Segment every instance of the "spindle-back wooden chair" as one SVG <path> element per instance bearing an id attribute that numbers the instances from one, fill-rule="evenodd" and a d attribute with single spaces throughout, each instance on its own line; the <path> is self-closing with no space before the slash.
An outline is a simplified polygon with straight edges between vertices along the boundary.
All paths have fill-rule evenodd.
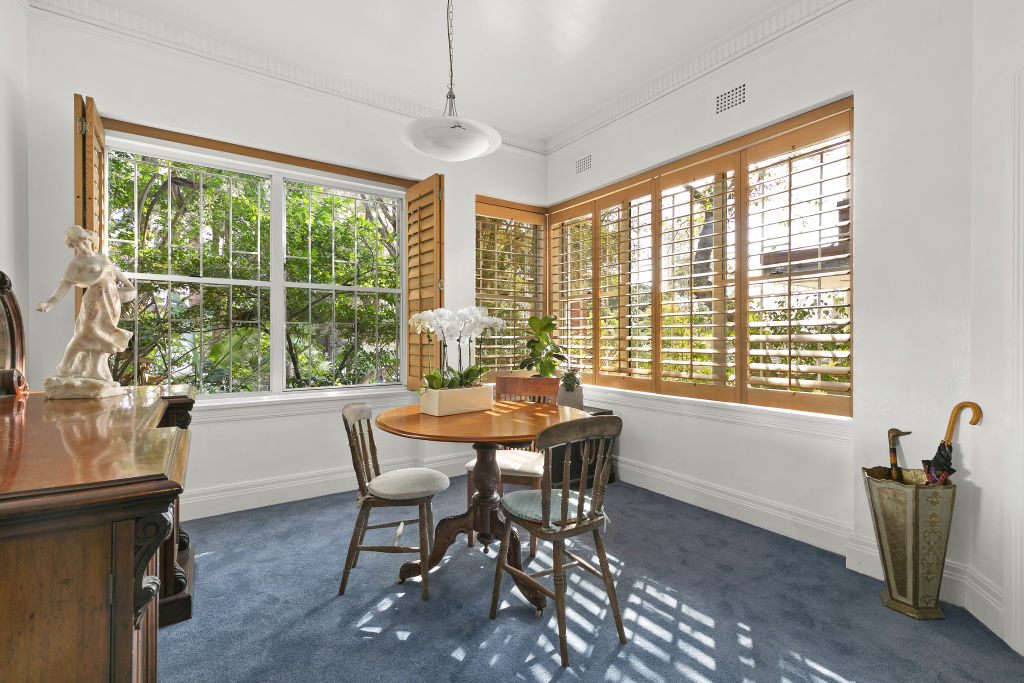
<path id="1" fill-rule="evenodd" d="M 555 425 L 544 430 L 535 438 L 534 446 L 544 453 L 543 481 L 541 490 L 517 490 L 502 497 L 501 506 L 507 521 L 498 555 L 490 613 L 491 620 L 496 617 L 502 580 L 505 571 L 524 581 L 555 601 L 556 607 L 562 667 L 568 666 L 565 596 L 566 588 L 565 569 L 579 567 L 603 580 L 621 644 L 626 638 L 601 533 L 607 521 L 604 506 L 606 487 L 612 465 L 612 446 L 622 429 L 622 420 L 617 416 L 594 416 Z M 553 545 L 553 569 L 528 574 L 508 565 L 505 560 L 513 522 Z M 592 532 L 600 566 L 600 571 L 582 558 L 565 550 L 565 539 Z M 552 489 L 552 448 L 564 446 L 562 481 L 560 489 Z M 594 463 L 593 488 L 588 489 L 588 478 L 582 475 L 576 488 L 571 487 L 570 467 L 573 460 L 579 461 L 583 473 Z M 554 574 L 554 591 L 540 583 L 536 578 L 548 574 Z"/>
<path id="2" fill-rule="evenodd" d="M 528 448 L 506 448 L 497 450 L 495 458 L 502 476 L 498 489 L 499 495 L 503 495 L 505 483 L 527 486 L 534 489 L 540 489 L 543 471 L 542 455 Z M 521 377 L 500 375 L 495 378 L 495 399 L 499 401 L 527 401 L 552 404 L 556 402 L 560 380 L 556 377 Z M 475 458 L 467 463 L 467 503 L 471 505 L 476 489 L 472 480 L 472 471 L 476 462 Z M 537 549 L 537 538 L 531 534 L 530 543 L 530 557 L 535 556 Z M 475 535 L 471 530 L 468 534 L 468 546 L 473 547 Z"/>
<path id="3" fill-rule="evenodd" d="M 447 489 L 450 482 L 444 474 L 428 468 L 407 468 L 381 473 L 371 422 L 371 410 L 366 403 L 350 403 L 343 407 L 342 414 L 358 485 L 357 514 L 338 594 L 344 595 L 350 572 L 356 566 L 360 551 L 392 553 L 419 553 L 421 565 L 421 592 L 423 600 L 428 600 L 428 558 L 434 534 L 432 503 L 432 496 Z M 368 525 L 370 511 L 375 507 L 393 507 L 398 506 L 417 506 L 418 518 Z M 397 526 L 392 545 L 362 545 L 367 530 Z M 415 547 L 399 545 L 404 525 L 416 522 L 419 526 L 419 545 Z"/>

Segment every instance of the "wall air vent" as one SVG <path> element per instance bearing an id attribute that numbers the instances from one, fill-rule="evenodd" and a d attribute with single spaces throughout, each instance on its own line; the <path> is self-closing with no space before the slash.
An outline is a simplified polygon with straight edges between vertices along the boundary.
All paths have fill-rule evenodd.
<path id="1" fill-rule="evenodd" d="M 578 159 L 575 166 L 576 170 L 576 175 L 584 172 L 590 170 L 592 161 L 592 155 L 589 154 L 585 156 Z"/>
<path id="2" fill-rule="evenodd" d="M 745 83 L 721 94 L 716 97 L 716 114 L 718 114 L 745 103 Z"/>

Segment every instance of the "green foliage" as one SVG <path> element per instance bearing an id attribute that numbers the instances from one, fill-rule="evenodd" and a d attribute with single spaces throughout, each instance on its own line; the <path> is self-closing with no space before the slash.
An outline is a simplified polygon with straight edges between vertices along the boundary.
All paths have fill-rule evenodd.
<path id="1" fill-rule="evenodd" d="M 575 369 L 569 368 L 562 373 L 561 380 L 562 386 L 569 392 L 573 392 L 580 386 L 581 382 L 578 373 Z"/>
<path id="2" fill-rule="evenodd" d="M 527 346 L 531 354 L 520 362 L 520 369 L 534 369 L 541 377 L 553 377 L 558 363 L 566 361 L 566 357 L 561 346 L 553 342 L 552 335 L 556 327 L 556 318 L 553 314 L 541 317 L 531 316 L 529 320 L 529 326 L 535 337 L 527 341 Z"/>
<path id="3" fill-rule="evenodd" d="M 270 179 L 112 150 L 108 151 L 109 257 L 123 271 L 147 274 L 138 279 L 139 300 L 125 305 L 120 326 L 134 333 L 128 349 L 111 357 L 111 374 L 122 384 L 190 383 L 205 393 L 270 390 Z M 285 319 L 274 323 L 284 328 L 287 388 L 398 382 L 400 318 L 398 204 L 394 200 L 303 184 L 285 184 L 286 239 L 285 280 L 307 287 L 286 287 Z M 309 285 L 372 287 L 394 292 L 364 292 L 313 288 Z M 199 280 L 212 277 L 234 280 L 234 284 L 210 284 Z M 195 279 L 184 282 L 161 280 L 166 274 Z"/>
<path id="4" fill-rule="evenodd" d="M 445 369 L 437 368 L 423 376 L 424 385 L 420 389 L 419 394 L 426 389 L 451 389 L 480 386 L 482 377 L 490 369 L 483 365 L 474 365 L 460 371 L 448 365 Z"/>

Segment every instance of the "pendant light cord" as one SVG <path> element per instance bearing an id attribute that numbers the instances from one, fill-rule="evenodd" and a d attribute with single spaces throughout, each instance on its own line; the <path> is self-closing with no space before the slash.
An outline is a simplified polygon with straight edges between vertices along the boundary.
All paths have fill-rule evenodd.
<path id="1" fill-rule="evenodd" d="M 447 5 L 447 20 L 448 36 L 449 58 L 449 86 L 444 113 L 445 116 L 457 116 L 457 111 L 455 105 L 453 61 L 453 0 L 448 0 Z"/>

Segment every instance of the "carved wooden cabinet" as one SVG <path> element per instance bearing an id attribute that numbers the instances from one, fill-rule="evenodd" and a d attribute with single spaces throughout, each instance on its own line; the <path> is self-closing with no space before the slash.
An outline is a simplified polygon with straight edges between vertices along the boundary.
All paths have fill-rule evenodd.
<path id="1" fill-rule="evenodd" d="M 174 537 L 175 502 L 182 490 L 189 448 L 189 432 L 176 426 L 160 426 L 181 421 L 162 387 L 132 388 L 127 396 L 102 399 L 45 400 L 41 392 L 0 398 L 0 680 L 37 681 L 155 681 L 159 578 L 174 574 L 161 567 L 160 546 Z M 193 392 L 178 403 L 178 413 L 192 402 Z"/>

